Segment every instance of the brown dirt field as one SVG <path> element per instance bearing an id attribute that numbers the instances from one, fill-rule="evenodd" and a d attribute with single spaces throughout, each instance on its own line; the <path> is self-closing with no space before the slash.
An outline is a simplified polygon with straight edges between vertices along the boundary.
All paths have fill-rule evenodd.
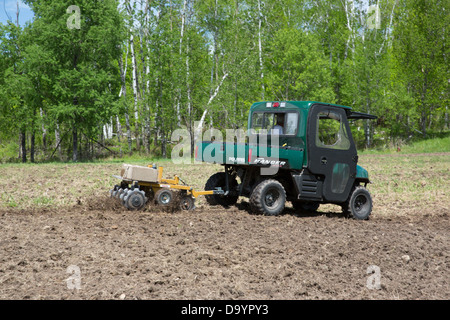
<path id="1" fill-rule="evenodd" d="M 0 299 L 228 299 L 287 299 L 291 300 L 318 299 L 432 299 L 446 300 L 450 298 L 449 271 L 449 207 L 448 189 L 432 195 L 441 202 L 439 206 L 432 206 L 434 200 L 418 199 L 406 206 L 399 194 L 388 197 L 375 187 L 373 193 L 375 205 L 373 214 L 369 221 L 358 221 L 345 218 L 339 213 L 339 207 L 328 205 L 321 206 L 317 214 L 298 214 L 288 207 L 282 216 L 274 217 L 257 216 L 249 213 L 247 200 L 241 199 L 236 206 L 228 209 L 209 206 L 199 199 L 197 210 L 190 212 L 166 212 L 150 206 L 141 212 L 129 212 L 107 197 L 105 189 L 92 194 L 73 194 L 69 202 L 59 205 L 16 207 L 0 206 Z M 67 268 L 73 264 L 80 268 L 80 289 L 69 289 Z M 373 275 L 367 273 L 368 267 L 379 266 L 381 288 L 370 288 L 366 285 Z M 44 184 L 49 179 L 49 173 L 33 175 L 33 185 Z M 17 179 L 16 167 L 6 169 L 13 179 Z M 366 163 L 369 168 L 378 159 L 367 158 Z M 107 165 L 106 172 L 121 165 Z M 47 194 L 51 199 L 51 191 L 47 190 Z M 388 177 L 378 176 L 381 181 Z M 448 162 L 443 169 L 448 170 Z"/>

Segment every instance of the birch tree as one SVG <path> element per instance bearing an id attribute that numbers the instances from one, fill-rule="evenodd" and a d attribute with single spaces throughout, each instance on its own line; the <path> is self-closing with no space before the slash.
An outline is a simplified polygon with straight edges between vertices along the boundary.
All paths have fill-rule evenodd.
<path id="1" fill-rule="evenodd" d="M 135 132 L 136 148 L 139 152 L 140 146 L 140 134 L 139 113 L 139 102 L 140 98 L 139 89 L 138 78 L 137 61 L 135 51 L 135 39 L 134 34 L 135 30 L 134 25 L 134 9 L 130 4 L 129 0 L 127 0 L 125 3 L 127 9 L 129 20 L 129 42 L 131 57 L 132 71 L 132 84 L 134 107 L 134 121 Z M 135 7 L 136 2 L 134 2 Z"/>
<path id="2" fill-rule="evenodd" d="M 449 98 L 448 82 L 450 78 L 450 73 L 448 67 L 448 58 L 449 50 L 445 40 L 448 36 L 448 32 L 450 4 L 446 1 L 433 0 L 428 2 L 418 1 L 407 1 L 399 0 L 399 7 L 404 9 L 394 17 L 395 25 L 393 47 L 394 58 L 401 70 L 398 74 L 399 79 L 409 86 L 411 95 L 418 107 L 419 117 L 419 127 L 423 136 L 427 136 L 427 131 L 431 128 L 431 124 L 436 120 L 439 113 L 443 116 L 445 108 L 448 104 Z"/>

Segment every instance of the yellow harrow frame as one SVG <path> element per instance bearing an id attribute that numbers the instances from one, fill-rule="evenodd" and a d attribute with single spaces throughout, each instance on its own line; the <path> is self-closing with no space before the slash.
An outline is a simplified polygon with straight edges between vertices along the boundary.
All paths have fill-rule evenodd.
<path id="1" fill-rule="evenodd" d="M 191 194 L 193 198 L 197 198 L 198 196 L 205 195 L 210 195 L 217 194 L 219 190 L 201 191 L 197 191 L 191 186 L 184 185 L 180 184 L 181 180 L 176 174 L 173 179 L 166 179 L 162 178 L 163 176 L 163 167 L 158 167 L 158 178 L 157 182 L 135 181 L 127 180 L 133 183 L 137 182 L 141 186 L 147 187 L 151 187 L 155 193 L 161 189 L 164 188 L 179 190 L 183 190 L 188 192 L 188 194 Z M 150 164 L 148 167 L 151 168 Z"/>
<path id="2" fill-rule="evenodd" d="M 163 178 L 163 167 L 156 168 L 148 164 L 148 168 L 157 169 L 157 178 L 148 178 L 148 180 L 132 179 L 125 178 L 123 171 L 121 176 L 112 176 L 122 180 L 121 184 L 116 186 L 110 191 L 111 197 L 119 199 L 124 206 L 131 210 L 139 210 L 144 207 L 151 195 L 155 197 L 155 202 L 160 205 L 165 206 L 173 205 L 174 195 L 170 190 L 181 191 L 181 198 L 179 202 L 180 208 L 184 210 L 191 210 L 195 208 L 194 204 L 194 200 L 200 196 L 205 195 L 224 194 L 224 191 L 219 188 L 215 190 L 203 190 L 199 191 L 194 189 L 194 187 L 187 185 L 181 180 L 179 176 L 175 175 L 173 179 L 167 179 Z"/>

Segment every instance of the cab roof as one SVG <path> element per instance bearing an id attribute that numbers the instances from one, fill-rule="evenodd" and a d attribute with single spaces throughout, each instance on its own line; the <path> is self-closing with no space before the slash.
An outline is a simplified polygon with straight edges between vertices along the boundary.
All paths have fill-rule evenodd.
<path id="1" fill-rule="evenodd" d="M 309 110 L 314 104 L 319 104 L 327 106 L 331 106 L 341 108 L 345 110 L 347 114 L 348 119 L 369 119 L 373 120 L 379 118 L 376 116 L 364 113 L 353 111 L 351 107 L 346 106 L 337 104 L 327 103 L 315 101 L 264 101 L 262 102 L 257 102 L 252 105 L 251 110 L 257 109 L 264 110 L 270 105 L 269 107 L 273 107 L 280 108 L 280 111 L 284 109 L 300 108 L 305 110 Z M 282 107 L 284 103 L 284 108 Z"/>
<path id="2" fill-rule="evenodd" d="M 341 108 L 348 110 L 349 110 L 353 109 L 350 107 L 336 104 L 320 102 L 316 101 L 265 101 L 261 102 L 257 102 L 252 105 L 252 108 L 260 107 L 262 105 L 266 106 L 267 103 L 284 103 L 292 105 L 296 107 L 307 109 L 311 108 L 311 106 L 315 104 L 328 105 Z"/>

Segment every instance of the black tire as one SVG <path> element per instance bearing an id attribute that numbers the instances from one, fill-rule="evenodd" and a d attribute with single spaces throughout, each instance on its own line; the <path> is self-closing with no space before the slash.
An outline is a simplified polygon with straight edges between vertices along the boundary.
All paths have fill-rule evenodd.
<path id="1" fill-rule="evenodd" d="M 318 209 L 320 205 L 320 203 L 316 202 L 310 202 L 296 201 L 292 201 L 293 209 L 294 207 L 295 211 L 304 212 L 316 212 Z"/>
<path id="2" fill-rule="evenodd" d="M 179 205 L 181 210 L 185 211 L 189 211 L 195 209 L 195 201 L 193 197 L 189 195 L 185 195 L 181 197 Z"/>
<path id="3" fill-rule="evenodd" d="M 164 206 L 162 207 L 167 207 L 173 205 L 174 201 L 174 195 L 173 191 L 167 188 L 162 188 L 155 193 L 155 197 L 154 199 L 157 205 Z"/>
<path id="4" fill-rule="evenodd" d="M 342 206 L 344 213 L 347 213 L 349 217 L 359 220 L 368 220 L 370 215 L 372 211 L 373 205 L 371 196 L 368 190 L 362 186 L 358 186 L 353 189 L 351 194 L 347 203 Z"/>
<path id="5" fill-rule="evenodd" d="M 286 197 L 286 193 L 284 188 L 281 183 L 276 180 L 269 179 L 261 182 L 255 187 L 250 197 L 250 205 L 251 209 L 254 213 L 267 215 L 270 216 L 274 216 L 278 215 L 283 211 L 285 207 Z"/>
<path id="6" fill-rule="evenodd" d="M 209 205 L 216 206 L 214 205 L 219 205 L 227 207 L 234 205 L 238 200 L 238 195 L 227 195 L 227 196 L 215 194 L 216 195 L 206 195 L 205 197 Z M 214 190 L 218 187 L 222 188 L 222 190 L 225 190 L 226 178 L 226 172 L 218 172 L 211 176 L 207 181 L 205 185 L 205 189 L 206 191 L 210 190 Z M 236 178 L 229 176 L 229 181 L 230 189 L 234 189 L 238 184 Z"/>

